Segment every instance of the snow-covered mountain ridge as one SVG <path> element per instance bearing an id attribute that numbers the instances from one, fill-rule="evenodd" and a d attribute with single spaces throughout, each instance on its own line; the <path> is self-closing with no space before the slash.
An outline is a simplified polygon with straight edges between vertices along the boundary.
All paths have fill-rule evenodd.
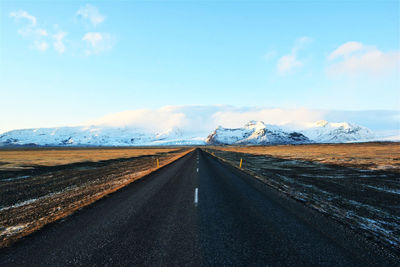
<path id="1" fill-rule="evenodd" d="M 208 136 L 206 140 L 207 144 L 261 144 L 291 144 L 310 143 L 311 141 L 305 136 L 302 133 L 293 131 L 288 132 L 276 126 L 272 125 L 267 125 L 260 121 L 251 121 L 242 128 L 231 129 L 229 128 L 223 128 L 222 126 L 218 126 L 215 131 Z"/>
<path id="2" fill-rule="evenodd" d="M 204 138 L 198 138 L 195 136 L 185 135 L 180 129 L 169 129 L 163 132 L 153 133 L 135 128 L 121 127 L 77 126 L 79 127 L 40 128 L 36 129 L 31 129 L 15 130 L 4 133 L 0 135 L 0 145 L 6 146 L 19 145 L 59 146 L 139 146 L 162 145 L 167 145 L 204 144 Z"/>
<path id="3" fill-rule="evenodd" d="M 365 127 L 345 122 L 340 123 L 336 123 L 328 122 L 324 120 L 320 120 L 315 123 L 309 128 L 301 132 L 315 142 L 320 143 L 336 143 L 357 142 L 375 140 L 376 138 L 372 131 Z"/>
<path id="4" fill-rule="evenodd" d="M 372 132 L 368 129 L 364 127 L 344 122 L 342 123 L 332 123 L 324 121 L 318 121 L 305 130 L 300 130 L 290 129 L 274 125 L 269 125 L 259 121 L 251 121 L 240 128 L 225 128 L 219 125 L 211 134 L 203 133 L 199 133 L 193 130 L 189 132 L 176 128 L 169 129 L 163 132 L 153 132 L 131 127 L 113 127 L 91 126 L 48 128 L 29 129 L 15 130 L 0 134 L 0 146 L 34 145 L 43 146 L 140 146 L 163 145 L 205 145 L 209 144 L 244 145 L 289 144 L 324 143 L 337 143 L 356 142 L 377 140 Z"/>

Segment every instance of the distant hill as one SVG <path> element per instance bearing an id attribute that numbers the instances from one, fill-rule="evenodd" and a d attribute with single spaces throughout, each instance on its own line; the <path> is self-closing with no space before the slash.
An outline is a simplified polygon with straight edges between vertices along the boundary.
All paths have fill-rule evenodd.
<path id="1" fill-rule="evenodd" d="M 83 126 L 75 127 L 42 128 L 32 129 L 26 129 L 9 131 L 0 135 L 0 145 L 3 146 L 148 146 L 157 145 L 217 145 L 221 144 L 228 145 L 238 145 L 295 144 L 318 143 L 341 143 L 370 141 L 377 140 L 373 133 L 368 129 L 364 127 L 346 122 L 340 123 L 335 123 L 324 121 L 318 121 L 310 127 L 305 130 L 290 130 L 274 125 L 269 125 L 259 121 L 250 121 L 241 128 L 226 128 L 219 126 L 210 134 L 189 133 L 177 128 L 173 128 L 163 132 L 154 133 L 136 128 L 128 127 Z"/>

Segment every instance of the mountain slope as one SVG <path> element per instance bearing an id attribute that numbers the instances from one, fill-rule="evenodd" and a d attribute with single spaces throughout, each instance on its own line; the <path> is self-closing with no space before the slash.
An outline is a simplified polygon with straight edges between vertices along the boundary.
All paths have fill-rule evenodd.
<path id="1" fill-rule="evenodd" d="M 320 143 L 340 143 L 353 142 L 368 141 L 372 140 L 376 138 L 372 132 L 368 129 L 364 127 L 358 125 L 352 124 L 346 122 L 338 123 L 333 123 L 322 120 L 317 122 L 310 128 L 306 130 L 301 131 L 302 133 L 315 142 Z"/>
<path id="2" fill-rule="evenodd" d="M 207 137 L 206 142 L 208 144 L 224 144 L 228 145 L 237 144 L 295 144 L 308 143 L 311 141 L 301 133 L 295 131 L 289 132 L 282 129 L 276 126 L 270 125 L 266 125 L 260 121 L 251 121 L 242 128 L 231 129 L 229 128 L 224 128 L 221 126 L 217 127 L 216 130 Z"/>
<path id="3" fill-rule="evenodd" d="M 153 145 L 172 145 L 195 144 L 204 144 L 204 140 L 200 140 L 196 137 L 186 136 L 178 129 L 173 129 L 160 133 L 149 133 L 139 129 L 126 127 L 122 128 L 110 127 L 84 126 L 86 127 L 70 127 L 50 128 L 28 129 L 10 131 L 0 135 L 0 144 L 4 146 L 27 145 L 52 146 L 130 146 Z"/>
<path id="4" fill-rule="evenodd" d="M 260 121 L 251 121 L 241 128 L 225 128 L 221 126 L 217 127 L 207 138 L 205 132 L 196 132 L 194 128 L 189 132 L 185 132 L 178 128 L 172 128 L 162 132 L 151 132 L 136 128 L 130 127 L 116 127 L 90 126 L 46 128 L 15 130 L 4 133 L 0 135 L 0 146 L 38 145 L 39 146 L 138 146 L 161 145 L 203 145 L 208 144 L 245 145 L 249 144 L 258 145 L 320 143 L 338 143 L 355 142 L 377 140 L 373 133 L 368 129 L 364 127 L 344 122 L 342 123 L 331 123 L 324 121 L 318 121 L 309 128 L 305 130 L 289 130 L 273 125 L 267 125 Z"/>

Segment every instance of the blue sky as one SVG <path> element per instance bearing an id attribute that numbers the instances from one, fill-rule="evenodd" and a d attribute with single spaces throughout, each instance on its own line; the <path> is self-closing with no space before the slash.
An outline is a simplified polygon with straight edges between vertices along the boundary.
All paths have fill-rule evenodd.
<path id="1" fill-rule="evenodd" d="M 366 110 L 400 110 L 399 62 L 400 58 L 399 37 L 399 1 L 279 1 L 235 2 L 189 1 L 176 2 L 166 1 L 103 1 L 99 2 L 61 1 L 1 1 L 0 91 L 2 98 L 0 109 L 0 131 L 18 128 L 69 125 L 94 119 L 108 114 L 127 110 L 154 109 L 169 105 L 230 105 L 238 107 L 263 107 L 289 109 Z"/>

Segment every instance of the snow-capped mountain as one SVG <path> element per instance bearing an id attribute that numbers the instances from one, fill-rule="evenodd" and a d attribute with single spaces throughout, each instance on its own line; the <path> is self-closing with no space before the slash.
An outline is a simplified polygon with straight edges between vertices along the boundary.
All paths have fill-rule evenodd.
<path id="1" fill-rule="evenodd" d="M 4 133 L 0 136 L 0 145 L 6 146 L 19 145 L 59 146 L 130 146 L 165 145 L 204 144 L 204 140 L 189 135 L 185 135 L 181 130 L 175 128 L 159 133 L 150 133 L 136 128 L 122 127 L 124 128 L 114 127 L 83 126 L 81 127 L 71 127 L 49 128 L 15 130 Z"/>
<path id="2" fill-rule="evenodd" d="M 129 146 L 172 145 L 196 145 L 217 144 L 240 145 L 251 144 L 255 145 L 274 144 L 293 144 L 316 143 L 337 143 L 356 142 L 377 140 L 373 133 L 368 129 L 364 127 L 344 122 L 342 123 L 331 123 L 324 121 L 318 121 L 310 127 L 304 130 L 297 130 L 279 127 L 280 126 L 264 124 L 262 121 L 251 121 L 241 128 L 226 128 L 219 126 L 207 137 L 207 133 L 192 131 L 183 131 L 179 128 L 173 128 L 160 132 L 151 132 L 132 127 L 79 126 L 75 127 L 44 128 L 32 129 L 15 130 L 0 134 L 0 146 L 36 145 L 41 146 Z"/>
<path id="3" fill-rule="evenodd" d="M 223 128 L 222 126 L 218 126 L 215 131 L 208 136 L 206 140 L 207 144 L 229 144 L 227 145 L 236 144 L 293 144 L 310 143 L 310 140 L 300 132 L 292 131 L 289 132 L 282 129 L 277 126 L 271 125 L 267 125 L 260 121 L 251 121 L 242 128 L 236 128 L 232 129 L 228 128 Z"/>
<path id="4" fill-rule="evenodd" d="M 312 127 L 302 131 L 301 132 L 310 139 L 317 143 L 340 143 L 353 142 L 368 141 L 372 140 L 376 138 L 374 134 L 367 128 L 358 125 L 347 123 L 348 122 L 336 123 L 328 122 L 324 120 L 320 120 L 313 124 Z"/>
<path id="5" fill-rule="evenodd" d="M 331 123 L 324 121 L 318 121 L 305 130 L 292 130 L 284 129 L 274 125 L 267 125 L 259 121 L 251 121 L 242 128 L 224 128 L 220 126 L 211 134 L 206 139 L 207 144 L 293 144 L 316 143 L 342 143 L 368 141 L 374 140 L 375 138 L 374 134 L 367 128 L 345 122 L 341 123 Z"/>
<path id="6" fill-rule="evenodd" d="M 191 132 L 192 133 L 187 133 L 178 128 L 174 127 L 175 128 L 171 128 L 166 131 L 159 133 L 156 134 L 154 139 L 152 139 L 150 145 L 205 145 L 205 141 L 203 135 L 205 134 L 201 133 Z"/>

